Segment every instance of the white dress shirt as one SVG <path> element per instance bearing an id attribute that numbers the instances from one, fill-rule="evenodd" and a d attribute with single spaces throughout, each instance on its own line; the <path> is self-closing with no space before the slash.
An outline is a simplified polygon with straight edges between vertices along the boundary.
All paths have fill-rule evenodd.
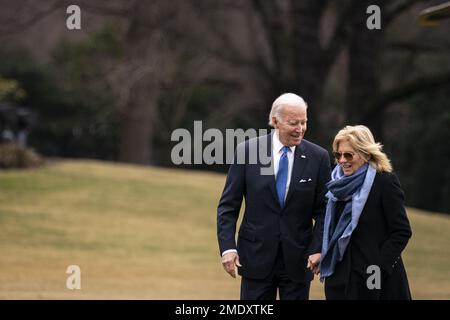
<path id="1" fill-rule="evenodd" d="M 279 132 L 277 128 L 273 134 L 272 141 L 272 152 L 274 164 L 274 169 L 275 179 L 276 179 L 278 172 L 280 159 L 283 152 L 282 150 L 284 146 L 279 139 Z M 288 193 L 293 167 L 294 157 L 296 145 L 289 148 L 287 153 L 288 161 L 288 174 L 286 186 L 285 199 Z M 223 251 L 222 256 L 230 252 L 237 252 L 236 248 Z"/>

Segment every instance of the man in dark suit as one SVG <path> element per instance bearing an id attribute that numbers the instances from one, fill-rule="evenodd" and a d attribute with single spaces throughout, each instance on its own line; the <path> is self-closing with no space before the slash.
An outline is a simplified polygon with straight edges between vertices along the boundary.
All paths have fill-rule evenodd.
<path id="1" fill-rule="evenodd" d="M 268 122 L 276 130 L 271 134 L 252 139 L 238 145 L 234 162 L 230 166 L 225 186 L 218 207 L 217 227 L 220 252 L 224 269 L 234 278 L 236 266 L 241 279 L 241 299 L 276 299 L 278 289 L 280 299 L 297 300 L 308 299 L 310 284 L 314 273 L 318 273 L 323 231 L 323 221 L 326 204 L 325 195 L 326 191 L 325 183 L 329 181 L 330 173 L 330 160 L 326 150 L 304 139 L 307 121 L 307 105 L 301 97 L 291 93 L 280 95 L 273 103 Z M 259 157 L 255 164 L 250 161 L 251 155 L 260 145 L 266 145 L 270 154 L 270 161 L 271 174 L 264 174 L 264 169 L 268 169 Z M 245 209 L 236 245 L 235 237 L 236 228 L 243 197 L 245 201 Z M 245 161 L 237 161 L 243 153 Z"/>

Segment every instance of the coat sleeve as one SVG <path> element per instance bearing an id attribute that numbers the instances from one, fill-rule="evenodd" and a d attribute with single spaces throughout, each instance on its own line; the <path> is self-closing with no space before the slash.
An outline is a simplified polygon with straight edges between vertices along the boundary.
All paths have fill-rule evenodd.
<path id="1" fill-rule="evenodd" d="M 236 226 L 244 194 L 245 194 L 245 164 L 237 163 L 237 152 L 242 148 L 244 148 L 244 144 L 239 144 L 233 162 L 230 166 L 224 188 L 217 209 L 217 232 L 220 254 L 222 254 L 225 250 L 236 249 L 236 243 L 235 238 L 236 230 Z"/>
<path id="2" fill-rule="evenodd" d="M 331 171 L 330 170 L 330 160 L 328 152 L 324 151 L 321 160 L 318 176 L 318 182 L 316 188 L 314 203 L 313 214 L 314 224 L 313 231 L 313 235 L 311 243 L 308 249 L 308 254 L 321 253 L 323 235 L 324 219 L 327 201 L 325 196 L 327 191 L 326 187 L 326 183 L 330 180 Z"/>
<path id="3" fill-rule="evenodd" d="M 388 173 L 383 183 L 382 200 L 383 213 L 387 224 L 388 238 L 383 244 L 381 250 L 381 267 L 389 274 L 391 274 L 400 257 L 401 253 L 406 246 L 412 234 L 410 225 L 404 205 L 404 195 L 397 177 L 393 173 Z"/>

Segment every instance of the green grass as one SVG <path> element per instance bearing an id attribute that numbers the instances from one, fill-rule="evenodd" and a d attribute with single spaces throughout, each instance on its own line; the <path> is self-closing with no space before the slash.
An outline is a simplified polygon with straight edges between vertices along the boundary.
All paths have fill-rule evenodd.
<path id="1" fill-rule="evenodd" d="M 0 299 L 239 299 L 239 279 L 231 279 L 221 267 L 216 238 L 216 207 L 226 176 L 218 174 L 181 170 L 134 166 L 91 161 L 62 161 L 40 169 L 0 171 Z M 450 256 L 447 251 L 450 246 L 450 219 L 446 216 L 407 209 L 413 228 L 413 236 L 404 255 L 413 296 L 417 299 L 450 299 Z M 82 290 L 66 290 L 66 267 L 73 264 L 80 265 Z M 313 283 L 311 295 L 313 299 L 323 299 L 323 287 L 316 278 Z"/>

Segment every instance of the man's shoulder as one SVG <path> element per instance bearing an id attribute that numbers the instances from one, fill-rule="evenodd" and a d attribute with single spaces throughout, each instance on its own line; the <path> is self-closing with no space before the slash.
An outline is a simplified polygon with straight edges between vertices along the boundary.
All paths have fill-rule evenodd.
<path id="1" fill-rule="evenodd" d="M 251 138 L 246 140 L 242 142 L 237 145 L 238 148 L 247 148 L 250 146 L 254 146 L 260 143 L 269 142 L 272 136 L 271 134 L 265 134 L 267 135 L 263 135 Z"/>
<path id="2" fill-rule="evenodd" d="M 247 148 L 250 146 L 255 146 L 262 143 L 266 143 L 270 142 L 272 138 L 272 134 L 267 134 L 265 135 L 264 135 L 248 139 L 238 144 L 238 148 Z M 328 151 L 324 148 L 320 146 L 305 139 L 302 139 L 301 145 L 297 146 L 303 148 L 307 151 L 315 153 L 319 155 L 322 155 L 327 154 L 328 156 Z"/>
<path id="3" fill-rule="evenodd" d="M 303 147 L 308 151 L 310 151 L 319 154 L 328 154 L 328 151 L 324 148 L 320 146 L 305 139 L 302 139 L 301 146 L 303 143 Z"/>

